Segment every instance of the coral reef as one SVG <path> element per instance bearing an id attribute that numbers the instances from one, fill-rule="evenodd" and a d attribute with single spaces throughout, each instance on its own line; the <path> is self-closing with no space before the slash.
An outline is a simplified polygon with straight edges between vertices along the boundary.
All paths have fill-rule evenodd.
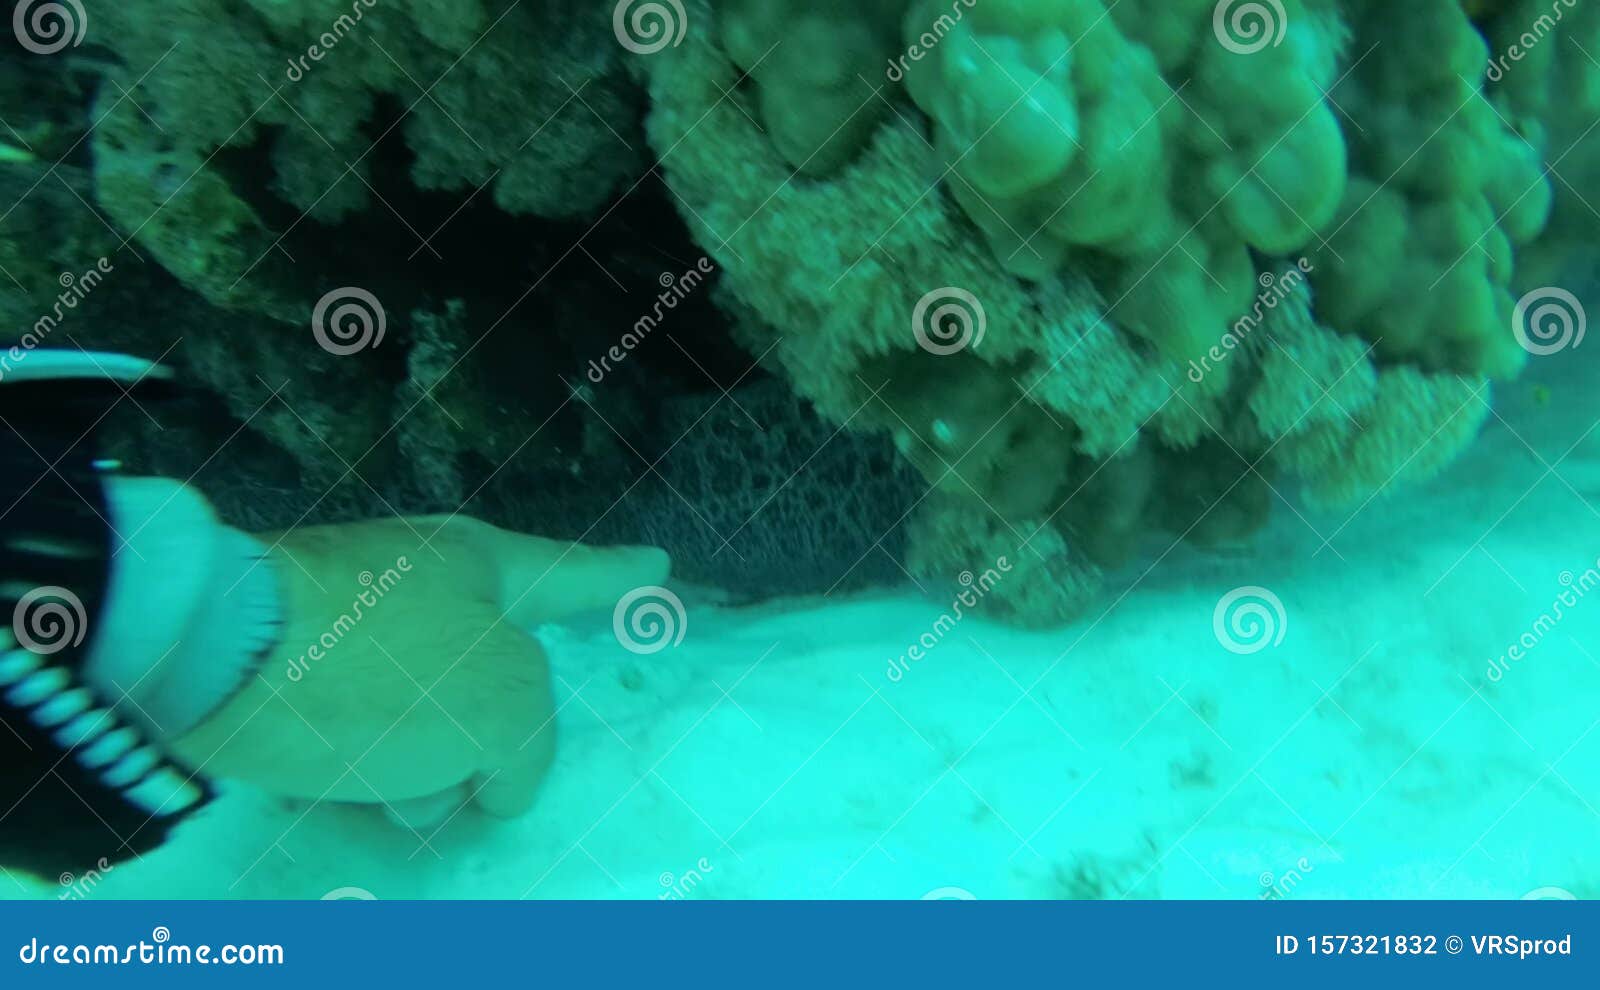
<path id="1" fill-rule="evenodd" d="M 1541 153 L 1494 108 L 1482 81 L 1490 47 L 1452 0 L 1410 3 L 1293 1 L 1217 20 L 1224 11 L 1210 1 L 1029 0 L 981 4 L 918 0 L 901 6 L 905 42 L 917 57 L 890 68 L 929 120 L 948 191 L 1011 272 L 1038 280 L 1066 268 L 1093 272 L 1119 324 L 1185 361 L 1203 353 L 1256 294 L 1254 255 L 1312 254 L 1324 320 L 1379 344 L 1380 354 L 1438 370 L 1501 377 L 1516 373 L 1525 356 L 1510 335 L 1512 251 L 1539 237 L 1549 216 L 1552 192 Z M 890 103 L 861 82 L 868 49 L 889 18 L 880 3 L 794 17 L 780 5 L 731 5 L 721 33 L 728 55 L 758 82 L 757 108 L 783 158 L 808 173 L 832 173 L 865 144 Z M 805 26 L 824 16 L 843 25 L 849 41 L 833 46 L 809 45 Z M 1587 73 L 1586 67 L 1551 68 L 1522 105 L 1548 99 L 1554 85 Z M 827 84 L 790 66 L 807 58 Z M 1525 5 L 1499 15 L 1506 22 L 1534 12 Z M 1249 26 L 1276 37 L 1230 37 Z M 1551 44 L 1568 63 L 1581 53 Z M 1523 118 L 1557 116 L 1533 106 Z"/>
<path id="2" fill-rule="evenodd" d="M 767 39 L 742 8 L 693 7 L 697 33 L 652 62 L 650 136 L 693 230 L 723 268 L 743 339 L 829 416 L 858 430 L 889 432 L 934 489 L 914 524 L 910 559 L 920 575 L 979 565 L 1002 533 L 1013 557 L 1036 571 L 1027 598 L 995 598 L 1020 619 L 1055 622 L 1087 599 L 1098 568 L 1126 563 L 1141 534 L 1163 531 L 1201 542 L 1233 542 L 1250 533 L 1287 482 L 1323 503 L 1352 504 L 1436 472 L 1471 440 L 1488 411 L 1489 378 L 1513 374 L 1526 356 L 1511 329 L 1513 250 L 1538 241 L 1550 209 L 1540 156 L 1496 115 L 1480 82 L 1488 49 L 1459 5 L 1443 0 L 1408 5 L 1406 42 L 1383 54 L 1356 49 L 1387 16 L 1381 4 L 1290 3 L 1282 42 L 1242 54 L 1211 35 L 1212 3 L 1017 2 L 979 5 L 912 3 L 903 10 L 904 37 L 915 57 L 888 63 L 923 116 L 904 106 L 893 86 L 858 77 L 855 105 L 801 86 L 785 101 L 768 92 L 790 75 L 755 67 L 757 98 L 746 106 L 738 84 Z M 791 147 L 794 103 L 821 115 L 805 126 L 833 136 L 820 162 Z M 1372 118 L 1365 132 L 1339 119 L 1345 100 Z M 853 17 L 871 37 L 882 9 L 872 5 Z"/>
<path id="3" fill-rule="evenodd" d="M 1180 0 L 690 0 L 657 45 L 628 40 L 623 8 L 582 0 L 507 5 L 481 0 L 174 0 L 97 6 L 90 50 L 2 62 L 0 184 L 18 204 L 0 218 L 0 311 L 25 328 L 50 311 L 65 274 L 115 264 L 70 320 L 70 341 L 165 358 L 203 393 L 111 431 L 130 461 L 208 483 L 229 518 L 259 526 L 465 507 L 492 522 L 579 540 L 663 542 L 690 577 L 758 596 L 899 580 L 902 565 L 931 592 L 1003 555 L 1014 565 L 984 603 L 1022 622 L 1054 623 L 1088 608 L 1105 580 L 1179 538 L 1204 547 L 1240 544 L 1283 499 L 1350 507 L 1441 470 L 1474 436 L 1489 410 L 1491 382 L 1516 376 L 1530 350 L 1515 329 L 1520 294 L 1562 282 L 1595 259 L 1593 189 L 1600 187 L 1600 11 L 1541 0 L 1282 0 L 1269 4 Z M 360 356 L 316 344 L 309 322 L 358 291 L 371 299 Z M 685 271 L 706 254 L 706 285 L 643 322 L 663 269 Z M 632 329 L 637 347 L 598 381 L 583 370 Z"/>
<path id="4" fill-rule="evenodd" d="M 142 3 L 110 5 L 95 14 L 97 31 L 121 61 L 107 68 L 91 138 L 99 203 L 116 224 L 178 278 L 214 303 L 300 322 L 318 294 L 284 240 L 298 229 L 321 230 L 371 210 L 397 216 L 431 257 L 440 253 L 394 202 L 383 180 L 385 138 L 403 142 L 411 188 L 483 197 L 508 213 L 553 218 L 587 217 L 640 169 L 637 112 L 606 20 L 593 6 L 573 0 L 493 11 L 479 0 L 445 4 L 430 0 L 378 4 L 357 0 L 344 8 L 279 0 L 183 0 L 162 5 L 158 18 Z"/>

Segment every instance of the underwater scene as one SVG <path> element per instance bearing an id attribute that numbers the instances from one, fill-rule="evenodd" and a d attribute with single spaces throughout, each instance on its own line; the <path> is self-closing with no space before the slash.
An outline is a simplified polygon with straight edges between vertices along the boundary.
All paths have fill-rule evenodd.
<path id="1" fill-rule="evenodd" d="M 1600 347 L 1585 336 L 1600 307 L 1600 0 L 12 0 L 0 84 L 0 899 L 1587 899 L 1600 896 Z"/>

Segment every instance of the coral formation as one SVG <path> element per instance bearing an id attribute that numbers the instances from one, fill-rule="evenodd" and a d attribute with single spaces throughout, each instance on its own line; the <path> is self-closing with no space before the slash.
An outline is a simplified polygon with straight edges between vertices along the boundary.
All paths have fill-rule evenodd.
<path id="1" fill-rule="evenodd" d="M 393 210 L 377 187 L 378 143 L 397 127 L 410 153 L 409 178 L 417 189 L 489 194 L 505 212 L 555 218 L 590 214 L 640 166 L 630 91 L 607 20 L 588 4 L 570 1 L 494 10 L 482 1 L 399 0 L 381 5 L 359 0 L 345 7 L 280 0 L 181 0 L 163 5 L 158 18 L 141 4 L 109 5 L 97 15 L 97 28 L 122 61 L 101 94 L 93 140 L 100 201 L 113 220 L 182 280 L 219 304 L 255 309 L 297 321 L 304 316 L 303 281 L 277 247 L 288 230 L 276 230 L 257 200 L 265 190 L 294 209 L 283 225 L 333 224 L 366 210 Z M 256 157 L 236 182 L 230 153 L 245 151 Z"/>
<path id="2" fill-rule="evenodd" d="M 1497 113 L 1512 126 L 1549 175 L 1555 201 L 1548 226 L 1538 238 L 1518 251 L 1516 280 L 1523 289 L 1560 284 L 1578 272 L 1587 274 L 1600 258 L 1600 246 L 1595 243 L 1596 210 L 1591 192 L 1600 182 L 1600 140 L 1595 139 L 1595 121 L 1600 118 L 1600 75 L 1592 57 L 1600 48 L 1600 7 L 1574 0 L 1507 0 L 1482 11 L 1478 21 L 1489 43 L 1488 96 Z"/>
<path id="3" fill-rule="evenodd" d="M 1488 48 L 1459 4 L 1426 0 L 1398 15 L 1380 3 L 1289 2 L 1277 43 L 1229 44 L 1215 4 L 1026 0 L 978 5 L 929 1 L 902 5 L 907 58 L 889 58 L 888 84 L 859 77 L 853 103 L 759 62 L 770 36 L 742 6 L 693 8 L 699 34 L 652 62 L 650 136 L 693 230 L 722 266 L 744 340 L 834 420 L 889 433 L 934 489 L 914 526 L 910 558 L 922 574 L 954 566 L 1001 535 L 1062 594 L 1011 606 L 1020 617 L 1047 622 L 1070 613 L 1097 568 L 1126 562 L 1141 533 L 1163 531 L 1201 542 L 1231 542 L 1250 532 L 1288 481 L 1323 503 L 1353 504 L 1441 469 L 1474 435 L 1488 411 L 1489 379 L 1514 374 L 1526 356 L 1512 331 L 1514 254 L 1545 236 L 1551 194 L 1541 154 L 1497 114 L 1483 80 Z M 792 148 L 794 106 L 813 112 L 805 127 L 830 139 L 818 160 Z M 1045 532 L 1076 552 L 1027 555 Z M 882 7 L 844 15 L 872 37 Z M 1396 15 L 1406 22 L 1404 42 L 1374 45 Z M 1261 291 L 1297 267 L 1307 283 Z M 738 85 L 748 72 L 758 95 L 747 107 Z M 902 104 L 898 79 L 922 116 Z"/>
<path id="4" fill-rule="evenodd" d="M 863 546 L 886 549 L 931 589 L 1005 554 L 1015 567 L 985 601 L 1021 621 L 1052 623 L 1086 608 L 1104 579 L 1178 537 L 1207 547 L 1244 541 L 1282 498 L 1348 507 L 1439 471 L 1471 440 L 1489 410 L 1490 382 L 1515 376 L 1528 357 L 1515 327 L 1518 297 L 1591 262 L 1600 155 L 1600 11 L 1568 0 L 1273 0 L 691 0 L 659 46 L 629 43 L 619 7 L 576 0 L 531 5 L 439 0 L 180 0 L 109 5 L 94 12 L 95 55 L 6 65 L 0 84 L 11 139 L 0 150 L 0 182 L 20 203 L 0 219 L 0 308 L 31 325 L 69 272 L 107 255 L 118 267 L 74 326 L 75 341 L 168 357 L 210 394 L 121 445 L 162 465 L 196 435 L 229 467 L 224 510 L 287 524 L 337 517 L 362 501 L 400 512 L 459 508 L 530 531 L 669 543 L 691 577 L 728 577 L 753 595 L 897 578 L 899 566 L 851 569 Z M 582 369 L 638 323 L 637 287 L 705 252 L 717 274 L 601 383 Z M 389 336 L 353 360 L 311 343 L 306 320 L 338 285 L 381 298 Z M 745 431 L 722 389 L 734 380 L 768 433 Z M 722 535 L 744 526 L 751 564 L 722 566 Z M 811 512 L 824 487 L 849 487 L 853 497 Z M 771 559 L 807 558 L 764 585 Z M 315 488 L 313 503 L 259 497 Z"/>

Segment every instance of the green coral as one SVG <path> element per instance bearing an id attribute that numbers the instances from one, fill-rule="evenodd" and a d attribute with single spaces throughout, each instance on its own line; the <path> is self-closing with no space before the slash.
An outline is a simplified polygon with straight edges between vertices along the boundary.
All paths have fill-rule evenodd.
<path id="1" fill-rule="evenodd" d="M 1283 494 L 1345 506 L 1436 474 L 1475 436 L 1489 410 L 1489 379 L 1512 376 L 1526 358 L 1511 325 L 1517 292 L 1564 279 L 1578 256 L 1592 257 L 1600 107 L 1600 13 L 1589 3 L 1554 18 L 1542 0 L 1280 0 L 1284 17 L 1242 43 L 1214 0 L 689 0 L 683 43 L 639 56 L 613 34 L 612 3 L 413 0 L 328 6 L 308 0 L 175 0 L 97 10 L 96 38 L 118 61 L 75 70 L 104 80 L 97 93 L 48 101 L 88 115 L 70 125 L 19 109 L 9 115 L 33 155 L 0 154 L 22 200 L 0 244 L 25 314 L 67 261 L 28 254 L 25 227 L 38 222 L 72 256 L 117 250 L 101 216 L 160 266 L 125 281 L 152 306 L 184 298 L 140 326 L 228 325 L 186 337 L 173 354 L 223 398 L 222 410 L 293 456 L 304 483 L 397 476 L 431 502 L 455 505 L 474 491 L 463 464 L 503 465 L 560 401 L 527 390 L 528 369 L 562 350 L 500 324 L 527 265 L 559 261 L 532 243 L 495 290 L 480 283 L 406 285 L 382 252 L 351 250 L 397 214 L 394 195 L 553 220 L 590 219 L 655 156 L 685 223 L 718 264 L 717 300 L 744 345 L 840 428 L 887 434 L 928 485 L 911 517 L 907 567 L 931 591 L 1005 557 L 1012 567 L 986 601 L 1021 622 L 1054 623 L 1091 605 L 1104 579 L 1176 539 L 1222 547 L 1248 539 Z M 286 323 L 303 335 L 312 302 L 339 283 L 383 289 L 397 341 L 354 362 L 284 341 Z M 602 303 L 539 297 L 546 321 L 581 327 L 612 316 Z M 0 98 L 21 109 L 32 87 L 69 88 L 61 70 L 0 80 Z M 27 195 L 86 130 L 85 150 Z M 204 299 L 171 293 L 165 272 Z M 168 345 L 108 335 L 105 344 Z"/>
<path id="2" fill-rule="evenodd" d="M 1121 324 L 1185 360 L 1200 354 L 1256 292 L 1250 249 L 1273 253 L 1296 251 L 1331 217 L 1344 189 L 1344 147 L 1337 123 L 1320 94 L 1333 80 L 1332 40 L 1294 4 L 1290 41 L 1246 59 L 1216 44 L 1183 44 L 1183 37 L 1200 37 L 1213 5 L 1192 0 L 1148 9 L 1138 4 L 1103 5 L 1097 0 L 977 4 L 907 76 L 908 92 L 935 124 L 936 142 L 953 175 L 949 189 L 1012 272 L 1031 278 L 1100 261 L 1100 282 Z M 906 12 L 907 35 L 945 15 L 944 0 L 920 0 Z M 1252 84 L 1263 72 L 1279 80 L 1272 88 Z"/>
<path id="3" fill-rule="evenodd" d="M 1060 530 L 1039 520 L 1022 520 L 1023 532 L 1032 534 L 1032 540 L 1021 539 L 1011 528 L 967 499 L 935 494 L 921 508 L 910 527 L 907 569 L 935 599 L 952 599 L 965 592 L 970 600 L 978 596 L 972 588 L 974 573 L 992 570 L 1003 576 L 982 596 L 980 608 L 1022 625 L 1042 626 L 1090 607 L 1101 591 L 1103 576 L 1099 568 L 1076 553 Z M 1005 571 L 997 565 L 1004 559 Z"/>
<path id="4" fill-rule="evenodd" d="M 1539 155 L 1494 111 L 1481 82 L 1489 56 L 1488 46 L 1458 5 L 1443 0 L 1399 5 L 1364 1 L 1345 4 L 1356 30 L 1352 46 L 1368 55 L 1352 67 L 1331 95 L 1361 126 L 1351 129 L 1353 179 L 1334 227 L 1311 253 L 1318 265 L 1319 316 L 1340 329 L 1366 336 L 1387 356 L 1458 373 L 1508 377 L 1518 371 L 1527 357 L 1512 331 L 1513 250 L 1540 235 L 1550 214 L 1551 190 Z"/>
<path id="5" fill-rule="evenodd" d="M 1013 275 L 1041 280 L 1065 269 L 1091 272 L 1118 323 L 1184 361 L 1204 353 L 1254 297 L 1260 255 L 1309 255 L 1325 321 L 1377 344 L 1380 357 L 1460 374 L 1510 377 L 1527 357 L 1510 331 L 1515 254 L 1540 240 L 1551 214 L 1552 189 L 1543 167 L 1560 150 L 1538 124 L 1547 122 L 1577 142 L 1573 121 L 1592 121 L 1600 71 L 1582 61 L 1583 40 L 1597 31 L 1591 11 L 1570 15 L 1534 63 L 1516 67 L 1529 80 L 1499 93 L 1482 82 L 1490 48 L 1457 0 L 1293 0 L 1234 13 L 1265 33 L 1245 40 L 1213 0 L 903 0 L 899 8 L 905 55 L 889 58 L 888 84 L 863 69 L 892 4 L 724 4 L 726 50 L 759 84 L 759 111 L 783 157 L 813 174 L 831 175 L 864 146 L 903 76 L 906 93 L 927 117 L 942 164 L 943 185 Z M 1534 23 L 1544 11 L 1533 1 L 1500 6 L 1492 24 Z M 808 26 L 825 21 L 845 42 L 814 45 Z M 1555 85 L 1577 90 L 1580 112 L 1555 107 Z M 885 92 L 862 100 L 866 81 Z"/>
<path id="6" fill-rule="evenodd" d="M 852 429 L 889 432 L 931 488 L 912 520 L 911 567 L 919 577 L 948 577 L 1003 552 L 1032 572 L 997 608 L 1030 622 L 1060 621 L 1089 603 L 1104 571 L 1131 563 L 1152 532 L 1210 545 L 1239 543 L 1260 525 L 1283 486 L 1302 488 L 1315 500 L 1346 505 L 1436 473 L 1472 440 L 1488 411 L 1487 373 L 1508 370 L 1509 318 L 1491 331 L 1485 316 L 1506 316 L 1510 247 L 1542 228 L 1542 211 L 1498 210 L 1526 164 L 1504 131 L 1482 126 L 1483 95 L 1467 89 L 1474 122 L 1444 136 L 1455 152 L 1510 163 L 1500 170 L 1475 162 L 1389 190 L 1396 199 L 1339 246 L 1322 244 L 1371 192 L 1368 144 L 1350 150 L 1326 92 L 1350 65 L 1342 6 L 1293 3 L 1286 41 L 1249 65 L 1210 38 L 1210 3 L 1120 4 L 1113 11 L 1084 0 L 1014 1 L 975 6 L 943 24 L 936 47 L 905 63 L 909 94 L 932 127 L 932 142 L 916 131 L 917 111 L 901 105 L 823 174 L 795 177 L 796 153 L 773 133 L 769 76 L 748 105 L 738 83 L 749 59 L 721 49 L 709 28 L 652 62 L 650 136 L 687 221 L 724 271 L 723 291 L 745 341 L 827 415 Z M 1395 274 L 1444 279 L 1457 296 L 1402 310 L 1413 337 L 1383 345 L 1386 325 L 1342 324 L 1338 317 L 1389 303 Z M 932 296 L 967 308 L 933 345 L 914 320 Z M 1492 250 L 1451 267 L 1445 255 L 1478 220 Z M 954 8 L 917 2 L 905 14 L 906 38 Z M 1270 256 L 1303 248 L 1312 254 L 1280 289 L 1258 271 L 1294 270 Z M 1457 6 L 1427 1 L 1435 22 L 1452 30 L 1468 23 Z M 1387 58 L 1373 65 L 1368 87 L 1392 82 L 1400 67 Z M 706 26 L 718 12 L 702 4 L 690 16 Z"/>
<path id="7" fill-rule="evenodd" d="M 298 0 L 173 0 L 155 17 L 146 4 L 109 5 L 96 19 L 97 33 L 122 59 L 101 96 L 101 119 L 93 134 L 103 204 L 115 223 L 214 303 L 265 311 L 299 321 L 306 306 L 277 244 L 281 235 L 308 223 L 335 224 L 363 211 L 395 209 L 377 188 L 377 144 L 393 131 L 410 150 L 409 178 L 415 188 L 475 197 L 480 190 L 505 212 L 559 218 L 589 216 L 642 165 L 631 84 L 604 13 L 579 0 L 499 9 L 480 0 L 403 0 L 335 6 Z M 262 214 L 263 187 L 291 209 L 277 230 Z M 264 156 L 266 173 L 254 161 L 241 173 L 240 155 Z"/>
<path id="8" fill-rule="evenodd" d="M 776 148 L 800 171 L 821 175 L 831 173 L 855 154 L 889 109 L 889 104 L 874 95 L 874 84 L 865 81 L 876 74 L 882 51 L 893 49 L 899 0 L 730 0 L 722 13 L 722 45 L 730 55 L 752 78 L 757 88 L 760 110 Z"/>
<path id="9" fill-rule="evenodd" d="M 1550 175 L 1555 200 L 1548 225 L 1534 240 L 1519 247 L 1515 280 L 1521 290 L 1558 284 L 1600 260 L 1600 247 L 1593 236 L 1598 222 L 1594 190 L 1600 189 L 1600 140 L 1595 139 L 1594 122 L 1600 118 L 1600 70 L 1594 63 L 1600 48 L 1600 7 L 1592 3 L 1549 3 L 1538 0 L 1508 0 L 1485 12 L 1480 23 L 1490 45 L 1489 98 L 1499 115 L 1510 124 Z"/>

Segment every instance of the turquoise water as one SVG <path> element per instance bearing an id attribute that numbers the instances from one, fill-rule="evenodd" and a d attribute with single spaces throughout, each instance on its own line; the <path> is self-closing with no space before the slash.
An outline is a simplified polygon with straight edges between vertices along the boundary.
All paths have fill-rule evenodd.
<path id="1" fill-rule="evenodd" d="M 0 893 L 17 898 L 1587 898 L 1596 894 L 1600 769 L 1600 400 L 1588 319 L 1600 306 L 1594 234 L 1600 217 L 1600 9 L 1589 3 L 1334 0 L 792 3 L 787 0 L 190 0 L 174 3 L 20 0 L 0 71 L 0 302 L 11 330 L 0 364 L 5 435 L 0 737 Z"/>

